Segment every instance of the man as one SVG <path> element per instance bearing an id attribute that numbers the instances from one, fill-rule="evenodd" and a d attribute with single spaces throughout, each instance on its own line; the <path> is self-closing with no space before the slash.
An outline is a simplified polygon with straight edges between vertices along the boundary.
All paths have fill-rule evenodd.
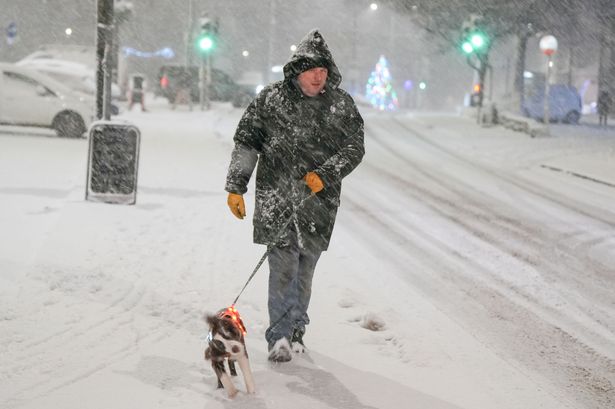
<path id="1" fill-rule="evenodd" d="M 129 105 L 128 110 L 132 110 L 133 105 L 136 103 L 140 103 L 142 112 L 146 112 L 147 111 L 144 104 L 145 81 L 145 77 L 141 75 L 137 74 L 132 76 L 131 81 L 130 93 L 129 100 Z"/>
<path id="2" fill-rule="evenodd" d="M 338 87 L 341 81 L 341 75 L 323 38 L 317 30 L 311 30 L 300 43 L 290 60 L 284 67 L 284 80 L 265 87 L 250 104 L 241 118 L 234 137 L 235 144 L 228 172 L 225 189 L 228 193 L 228 204 L 233 214 L 242 220 L 246 214 L 243 196 L 257 161 L 254 225 L 254 243 L 268 245 L 269 281 L 268 307 L 270 324 L 266 332 L 270 360 L 276 362 L 289 361 L 292 357 L 291 350 L 304 351 L 303 336 L 309 320 L 307 312 L 311 294 L 312 276 L 321 252 L 328 248 L 339 202 L 342 181 L 360 162 L 364 154 L 363 121 L 352 98 Z"/>
<path id="3" fill-rule="evenodd" d="M 601 91 L 598 98 L 597 103 L 597 108 L 599 116 L 599 124 L 600 126 L 604 125 L 606 127 L 611 104 L 612 104 L 612 101 L 608 91 Z"/>
<path id="4" fill-rule="evenodd" d="M 175 96 L 172 105 L 172 109 L 175 110 L 178 104 L 188 104 L 191 112 L 193 109 L 193 105 L 191 93 L 191 87 L 192 79 L 190 71 L 186 70 L 181 70 L 177 76 L 177 80 L 175 92 Z"/>

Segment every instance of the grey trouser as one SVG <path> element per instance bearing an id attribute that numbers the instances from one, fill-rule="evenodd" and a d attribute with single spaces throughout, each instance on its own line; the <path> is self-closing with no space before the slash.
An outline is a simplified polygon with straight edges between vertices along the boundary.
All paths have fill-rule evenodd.
<path id="1" fill-rule="evenodd" d="M 269 279 L 268 306 L 270 325 L 265 334 L 267 341 L 271 347 L 279 338 L 286 337 L 289 341 L 295 329 L 305 332 L 305 326 L 310 323 L 307 311 L 311 295 L 312 279 L 316 264 L 321 254 L 321 250 L 302 249 L 297 242 L 296 234 L 293 228 L 288 246 L 281 247 L 272 245 L 269 249 L 268 261 L 270 272 Z"/>

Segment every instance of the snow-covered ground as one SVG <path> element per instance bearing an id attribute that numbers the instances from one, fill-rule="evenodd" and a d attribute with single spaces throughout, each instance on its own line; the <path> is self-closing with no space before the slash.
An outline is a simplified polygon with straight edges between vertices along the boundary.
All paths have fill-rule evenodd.
<path id="1" fill-rule="evenodd" d="M 453 409 L 613 408 L 615 397 L 615 131 L 588 126 L 553 126 L 553 137 L 536 139 L 498 127 L 480 128 L 470 119 L 447 114 L 382 114 L 365 110 L 367 155 L 358 169 L 347 178 L 331 247 L 317 267 L 310 313 L 312 321 L 305 339 L 310 352 L 286 364 L 272 365 L 266 360 L 266 264 L 248 287 L 237 306 L 248 328 L 247 344 L 257 385 L 256 396 L 241 394 L 231 402 L 216 386 L 213 371 L 203 359 L 205 328 L 202 315 L 230 305 L 265 249 L 251 243 L 251 222 L 236 220 L 227 209 L 223 186 L 235 127 L 242 112 L 220 103 L 209 112 L 170 111 L 162 101 L 152 101 L 149 112 L 123 115 L 142 130 L 138 196 L 136 206 L 111 205 L 84 201 L 88 141 L 60 139 L 47 132 L 0 127 L 0 408 L 284 408 L 402 408 Z M 246 197 L 249 216 L 254 202 L 251 188 Z M 240 377 L 234 382 L 245 390 Z"/>

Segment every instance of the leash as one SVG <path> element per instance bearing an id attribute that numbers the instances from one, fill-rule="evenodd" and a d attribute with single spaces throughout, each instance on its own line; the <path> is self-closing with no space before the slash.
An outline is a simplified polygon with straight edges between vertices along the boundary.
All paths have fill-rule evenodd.
<path id="1" fill-rule="evenodd" d="M 270 252 L 273 245 L 268 245 L 267 249 L 259 261 L 243 287 L 237 296 L 230 307 L 234 307 L 243 292 L 257 272 L 267 257 Z M 276 241 L 279 240 L 282 235 L 299 210 L 304 204 L 304 203 L 316 194 L 312 193 L 303 199 L 295 208 L 287 220 L 284 224 L 279 230 L 276 236 Z"/>

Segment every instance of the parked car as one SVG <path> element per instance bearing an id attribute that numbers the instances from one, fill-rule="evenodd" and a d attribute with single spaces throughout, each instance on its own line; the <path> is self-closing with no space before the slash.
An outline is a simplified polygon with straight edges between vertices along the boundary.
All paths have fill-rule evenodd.
<path id="1" fill-rule="evenodd" d="M 94 113 L 94 99 L 84 94 L 75 92 L 61 83 L 37 71 L 7 63 L 0 63 L 0 123 L 19 125 L 49 127 L 55 129 L 59 136 L 74 137 L 81 137 L 86 131 L 93 119 Z"/>
<path id="2" fill-rule="evenodd" d="M 259 71 L 248 71 L 243 73 L 239 79 L 237 80 L 238 88 L 233 96 L 232 103 L 233 107 L 247 107 L 254 98 L 264 87 L 265 82 L 262 73 Z"/>
<path id="3" fill-rule="evenodd" d="M 562 84 L 554 84 L 549 86 L 549 117 L 551 121 L 561 122 L 574 124 L 578 123 L 582 112 L 582 101 L 580 96 L 575 87 Z M 542 121 L 544 116 L 544 90 L 541 86 L 540 88 L 530 89 L 528 93 L 525 97 L 522 109 L 525 116 L 533 118 Z"/>
<path id="4" fill-rule="evenodd" d="M 247 107 L 250 102 L 257 96 L 267 83 L 267 80 L 261 71 L 244 71 L 236 81 L 238 86 L 238 89 L 233 98 L 232 103 L 233 107 Z M 269 74 L 269 81 L 273 83 L 284 79 L 283 69 L 282 66 L 274 66 Z"/>
<path id="5" fill-rule="evenodd" d="M 199 67 L 195 66 L 165 65 L 160 68 L 158 78 L 158 83 L 155 95 L 167 98 L 171 103 L 175 98 L 179 84 L 183 76 L 187 75 L 190 79 L 190 94 L 193 101 L 198 101 L 200 97 L 199 82 Z M 218 69 L 213 68 L 209 96 L 211 101 L 231 101 L 234 95 L 239 90 L 238 86 L 229 75 Z"/>
<path id="6" fill-rule="evenodd" d="M 42 73 L 69 87 L 74 91 L 86 94 L 92 97 L 96 96 L 96 79 L 95 72 L 90 68 L 83 64 L 75 62 L 48 58 L 37 58 L 35 59 L 25 59 L 16 63 L 16 65 L 32 69 Z M 117 84 L 112 84 L 111 89 L 112 99 L 116 100 L 120 98 L 121 94 L 121 90 Z M 111 115 L 119 115 L 119 107 L 112 102 L 111 107 Z"/>

